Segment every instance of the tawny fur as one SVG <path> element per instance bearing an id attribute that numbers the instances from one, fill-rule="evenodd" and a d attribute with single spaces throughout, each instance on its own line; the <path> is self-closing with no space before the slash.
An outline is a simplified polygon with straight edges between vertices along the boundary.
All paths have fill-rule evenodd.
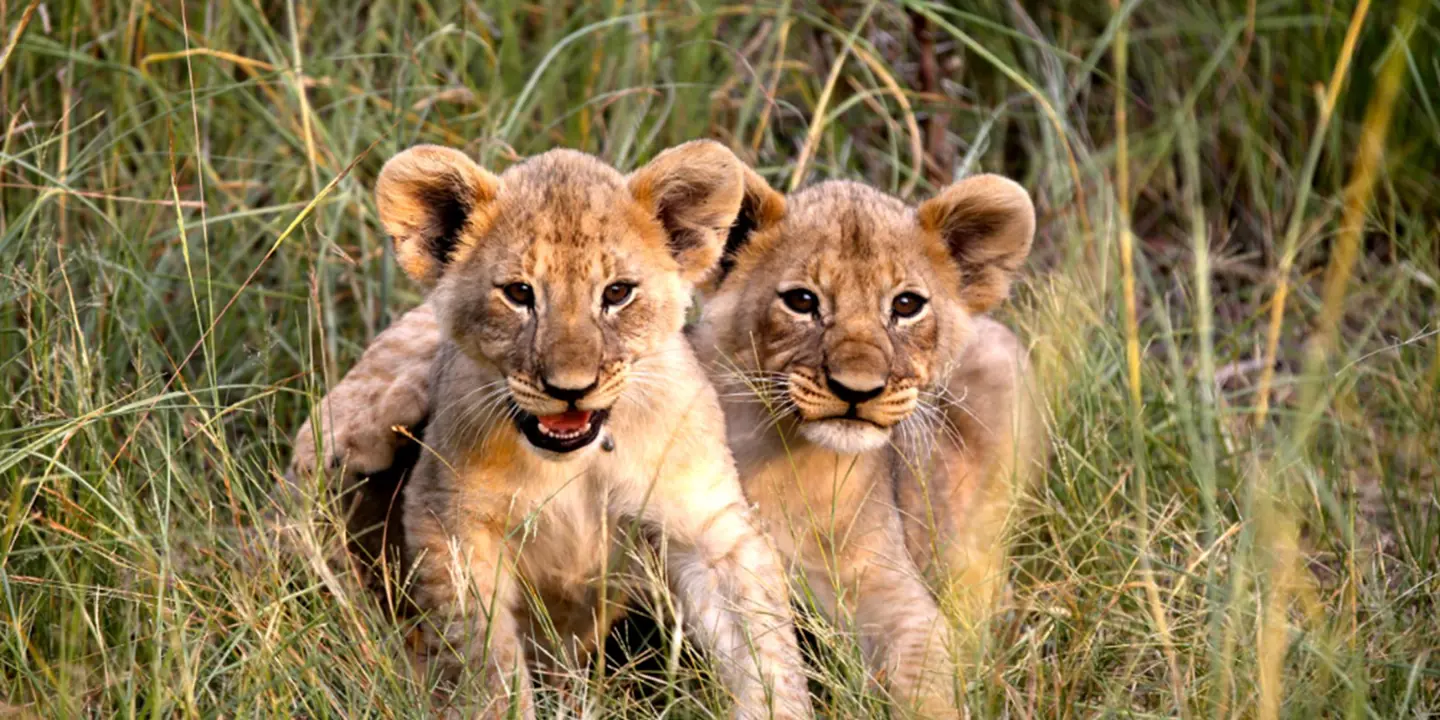
<path id="1" fill-rule="evenodd" d="M 513 703 L 532 718 L 531 669 L 537 661 L 580 662 L 621 612 L 600 590 L 626 535 L 635 529 L 666 552 L 666 573 L 693 638 L 712 653 L 739 718 L 810 717 L 809 701 L 793 631 L 783 571 L 765 537 L 753 527 L 724 437 L 723 416 L 716 396 L 681 331 L 693 284 L 711 274 L 744 193 L 743 166 L 723 146 L 701 141 L 672 149 L 627 178 L 584 153 L 552 150 L 493 176 L 454 150 L 421 146 L 390 160 L 377 183 L 377 205 L 406 271 L 419 282 L 436 284 L 431 300 L 440 330 L 417 344 L 416 365 L 430 366 L 430 415 L 422 455 L 404 492 L 403 520 L 415 602 L 431 614 L 424 659 L 455 680 L 468 668 L 482 677 L 482 717 L 502 717 Z M 574 404 L 582 410 L 608 410 L 609 451 L 592 446 L 563 455 L 531 447 L 511 417 L 522 410 L 536 416 L 562 413 L 568 405 L 543 392 L 544 385 L 591 389 Z M 340 399 L 364 397 L 363 378 L 399 375 L 395 356 L 367 353 L 361 360 L 374 366 L 346 377 L 319 414 L 327 436 L 378 440 L 403 419 L 382 404 L 341 417 Z M 622 307 L 603 306 L 604 288 L 618 280 L 634 284 L 633 296 Z M 385 334 L 395 338 L 427 329 L 428 315 L 411 313 Z M 520 308 L 502 289 L 521 280 L 534 288 L 534 305 Z M 373 471 L 370 456 L 351 464 L 352 442 L 337 445 L 347 467 Z M 297 444 L 296 466 L 314 465 L 314 445 Z"/>
<path id="2" fill-rule="evenodd" d="M 385 576 L 372 570 L 386 561 L 397 561 L 403 540 L 399 486 L 408 467 L 388 472 L 398 464 L 414 463 L 396 456 L 402 448 L 413 450 L 412 434 L 430 413 L 429 382 L 441 336 L 433 305 L 426 303 L 410 311 L 374 339 L 356 364 L 313 410 L 318 427 L 308 417 L 295 434 L 293 459 L 286 476 L 292 490 L 302 489 L 316 472 L 329 476 L 338 486 L 348 534 L 348 554 L 336 564 L 353 568 L 366 583 L 383 592 Z"/>
<path id="3" fill-rule="evenodd" d="M 923 717 L 956 717 L 955 682 L 1005 582 L 1005 533 L 1018 494 L 1042 457 L 1042 433 L 1031 403 L 1023 347 L 1012 332 L 982 315 L 1005 297 L 1012 275 L 1027 255 L 1034 229 L 1033 207 L 1021 188 L 1006 179 L 984 175 L 955 184 L 916 209 L 857 183 L 827 182 L 785 199 L 747 169 L 745 208 L 721 260 L 724 276 L 708 278 L 704 315 L 690 338 L 722 394 L 731 448 L 736 456 L 747 496 L 756 505 L 794 573 L 832 617 L 855 630 L 874 670 L 900 703 L 914 707 Z M 826 428 L 849 407 L 827 389 L 826 376 L 855 385 L 879 385 L 884 391 L 857 408 L 858 427 Z M 803 318 L 785 307 L 778 293 L 796 286 L 817 291 L 820 318 Z M 901 291 L 917 291 L 930 301 L 913 319 L 892 318 L 889 303 Z"/>
<path id="4" fill-rule="evenodd" d="M 342 470 L 348 478 L 379 472 L 392 466 L 396 450 L 410 439 L 393 429 L 411 427 L 426 417 L 430 410 L 429 378 L 441 335 L 432 304 L 424 304 L 406 313 L 401 319 L 375 337 L 356 364 L 314 410 L 326 434 L 318 438 L 308 417 L 296 432 L 292 473 L 297 477 L 307 477 L 317 470 Z M 316 447 L 324 447 L 323 457 L 317 457 Z"/>
<path id="5" fill-rule="evenodd" d="M 899 702 L 926 717 L 957 717 L 963 670 L 1006 577 L 1004 533 L 1017 493 L 1037 461 L 1039 430 L 1028 398 L 1023 347 L 1009 330 L 982 315 L 1006 296 L 1011 275 L 1028 253 L 1034 230 L 1033 207 L 1022 189 L 1004 178 L 981 176 L 957 183 L 915 209 L 862 184 L 827 181 L 783 200 L 751 176 L 749 196 L 785 209 L 759 220 L 745 242 L 731 242 L 730 270 L 710 293 L 692 340 L 725 400 L 729 438 L 746 489 L 796 574 L 829 615 L 855 630 L 872 668 Z M 819 302 L 813 313 L 797 313 L 782 296 L 798 288 L 811 291 Z M 893 303 L 904 292 L 928 299 L 919 313 L 901 318 Z M 832 384 L 871 390 L 874 396 L 853 406 L 832 391 Z"/>

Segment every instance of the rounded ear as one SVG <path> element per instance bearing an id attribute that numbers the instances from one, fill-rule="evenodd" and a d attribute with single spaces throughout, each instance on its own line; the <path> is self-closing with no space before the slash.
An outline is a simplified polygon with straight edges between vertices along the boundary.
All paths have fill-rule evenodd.
<path id="1" fill-rule="evenodd" d="M 779 224 L 787 211 L 785 197 L 770 186 L 761 176 L 748 166 L 742 164 L 744 176 L 744 193 L 740 210 L 727 235 L 719 265 L 719 272 L 713 284 L 718 285 L 734 266 L 736 256 L 757 232 L 767 230 Z"/>
<path id="2" fill-rule="evenodd" d="M 664 151 L 648 164 L 632 173 L 627 180 L 629 190 L 637 202 L 659 220 L 666 231 L 669 250 L 680 265 L 682 276 L 692 283 L 699 283 L 712 273 L 720 259 L 729 230 L 734 223 L 744 195 L 744 164 L 720 143 L 698 139 Z"/>
<path id="3" fill-rule="evenodd" d="M 1017 183 L 1001 176 L 987 174 L 968 178 L 948 186 L 935 197 L 921 204 L 918 209 L 918 219 L 924 230 L 937 233 L 958 265 L 962 275 L 961 300 L 973 314 L 984 313 L 1000 303 L 1008 294 L 1011 279 L 1029 253 L 1035 229 L 1035 210 L 1028 193 Z"/>
<path id="4" fill-rule="evenodd" d="M 404 151 L 389 160 L 381 170 L 375 191 L 380 220 L 393 239 L 398 262 L 411 278 L 428 287 L 436 282 L 449 264 L 467 248 L 467 229 L 474 229 L 477 221 L 486 217 L 499 189 L 499 179 L 479 166 L 461 151 L 441 146 L 419 145 Z"/>

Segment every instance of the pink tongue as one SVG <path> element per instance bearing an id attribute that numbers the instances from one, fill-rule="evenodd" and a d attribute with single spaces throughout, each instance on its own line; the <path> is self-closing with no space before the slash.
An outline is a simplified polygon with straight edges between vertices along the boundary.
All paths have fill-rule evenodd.
<path id="1" fill-rule="evenodd" d="M 566 432 L 583 429 L 588 423 L 592 413 L 588 411 L 582 411 L 576 410 L 554 415 L 537 417 L 540 424 L 548 430 Z"/>

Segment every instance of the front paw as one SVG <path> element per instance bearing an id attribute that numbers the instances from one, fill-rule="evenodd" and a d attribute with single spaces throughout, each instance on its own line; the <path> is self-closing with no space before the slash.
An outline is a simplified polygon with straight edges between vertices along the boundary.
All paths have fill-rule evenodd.
<path id="1" fill-rule="evenodd" d="M 407 436 L 377 422 L 363 424 L 339 423 L 326 427 L 323 423 L 318 436 L 308 419 L 297 432 L 293 458 L 287 476 L 294 480 L 312 477 L 317 471 L 330 477 L 369 475 L 384 471 L 393 464 L 397 449 L 410 440 Z"/>

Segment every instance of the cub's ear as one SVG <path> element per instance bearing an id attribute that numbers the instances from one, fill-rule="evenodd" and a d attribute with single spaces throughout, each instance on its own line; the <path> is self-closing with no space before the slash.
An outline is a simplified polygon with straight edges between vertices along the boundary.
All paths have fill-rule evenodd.
<path id="1" fill-rule="evenodd" d="M 632 173 L 627 180 L 630 193 L 641 206 L 658 218 L 667 233 L 669 249 L 679 264 L 682 276 L 692 283 L 702 282 L 715 268 L 724 248 L 727 235 L 740 209 L 745 190 L 743 163 L 720 143 L 697 139 L 664 151 L 648 164 Z"/>
<path id="2" fill-rule="evenodd" d="M 1012 277 L 1029 254 L 1035 229 L 1035 211 L 1028 193 L 1017 183 L 1001 176 L 988 174 L 971 177 L 948 186 L 935 197 L 921 204 L 918 209 L 918 221 L 926 231 L 937 233 L 958 265 L 962 275 L 961 298 L 969 311 L 978 314 L 990 310 L 1007 296 Z"/>
<path id="3" fill-rule="evenodd" d="M 461 151 L 441 146 L 419 145 L 404 151 L 389 160 L 382 169 L 376 184 L 376 200 L 381 222 L 394 241 L 397 260 L 410 277 L 427 287 L 435 283 L 449 264 L 468 249 L 467 232 L 489 218 L 489 212 L 499 188 L 499 179 L 480 167 Z"/>
<path id="4" fill-rule="evenodd" d="M 728 233 L 720 262 L 719 272 L 713 284 L 717 286 L 734 266 L 736 257 L 756 234 L 773 228 L 783 220 L 786 210 L 785 196 L 774 190 L 761 176 L 748 166 L 742 165 L 744 176 L 744 194 L 740 211 Z"/>

